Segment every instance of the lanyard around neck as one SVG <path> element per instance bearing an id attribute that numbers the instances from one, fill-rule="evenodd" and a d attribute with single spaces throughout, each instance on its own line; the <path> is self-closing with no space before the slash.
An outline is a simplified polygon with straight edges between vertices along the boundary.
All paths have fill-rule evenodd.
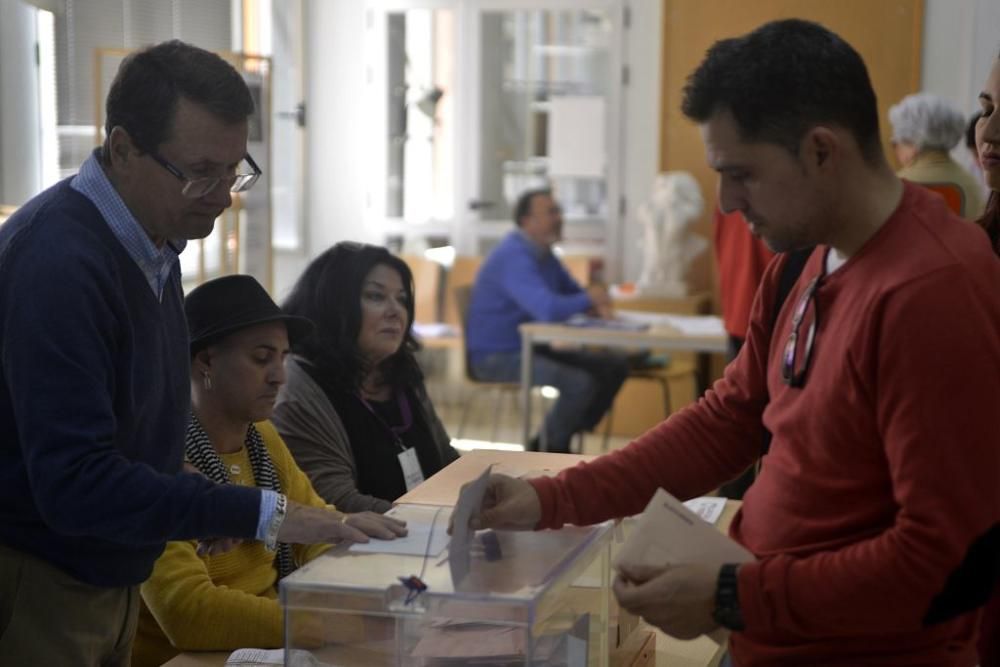
<path id="1" fill-rule="evenodd" d="M 406 433 L 413 425 L 413 416 L 411 406 L 404 390 L 394 391 L 400 412 L 402 423 L 397 426 L 393 426 L 387 423 L 368 401 L 359 393 L 358 398 L 378 421 L 393 437 L 397 445 L 406 450 L 406 448 L 402 441 L 402 434 Z"/>

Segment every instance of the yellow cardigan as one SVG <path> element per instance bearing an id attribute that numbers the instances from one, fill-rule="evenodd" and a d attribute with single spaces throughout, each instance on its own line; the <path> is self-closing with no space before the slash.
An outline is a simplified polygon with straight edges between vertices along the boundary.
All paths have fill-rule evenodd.
<path id="1" fill-rule="evenodd" d="M 150 577 L 141 587 L 142 601 L 132 659 L 133 667 L 159 666 L 184 650 L 233 650 L 244 647 L 275 648 L 283 646 L 284 635 L 282 610 L 277 599 L 275 553 L 267 551 L 261 542 L 247 542 L 222 555 L 198 557 L 195 541 L 175 541 L 167 544 Z M 299 503 L 320 507 L 329 506 L 315 492 L 306 476 L 295 463 L 286 446 L 270 422 L 255 423 L 264 441 L 285 495 Z M 328 549 L 329 545 L 293 545 L 296 566 L 303 564 Z"/>

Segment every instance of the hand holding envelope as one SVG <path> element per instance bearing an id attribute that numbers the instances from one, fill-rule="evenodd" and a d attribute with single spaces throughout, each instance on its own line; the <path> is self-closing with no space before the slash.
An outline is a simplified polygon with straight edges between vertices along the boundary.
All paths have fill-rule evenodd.
<path id="1" fill-rule="evenodd" d="M 723 563 L 742 563 L 754 560 L 753 554 L 700 518 L 667 492 L 659 489 L 632 530 L 628 539 L 615 560 L 615 567 L 619 572 L 612 588 L 621 606 L 672 636 L 687 639 L 710 633 L 718 627 L 713 617 L 719 568 Z"/>
<path id="2" fill-rule="evenodd" d="M 655 573 L 647 572 L 638 574 L 622 569 L 613 584 L 613 591 L 621 607 L 671 636 L 681 639 L 692 639 L 704 634 L 710 634 L 719 627 L 713 618 L 716 586 L 719 567 L 702 564 L 685 564 L 660 567 Z M 646 576 L 640 580 L 632 577 Z"/>

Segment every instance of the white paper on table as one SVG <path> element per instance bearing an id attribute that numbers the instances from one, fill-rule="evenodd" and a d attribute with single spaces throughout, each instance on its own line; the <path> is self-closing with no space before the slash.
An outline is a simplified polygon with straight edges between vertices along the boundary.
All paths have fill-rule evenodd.
<path id="1" fill-rule="evenodd" d="M 447 516 L 431 521 L 416 521 L 407 518 L 407 535 L 390 540 L 371 538 L 368 543 L 356 543 L 349 546 L 349 551 L 357 553 L 375 553 L 435 557 L 441 553 L 448 544 L 449 537 L 447 533 Z"/>
<path id="2" fill-rule="evenodd" d="M 279 649 L 269 650 L 253 648 L 244 648 L 233 651 L 228 658 L 225 664 L 227 667 L 257 665 L 284 665 L 284 649 Z"/>
<path id="3" fill-rule="evenodd" d="M 281 649 L 242 648 L 232 652 L 226 661 L 225 667 L 285 666 L 285 651 Z M 323 667 L 328 664 L 319 661 L 307 651 L 301 650 L 291 650 L 289 654 L 289 667 Z"/>
<path id="4" fill-rule="evenodd" d="M 705 521 L 711 524 L 716 524 L 724 509 L 726 504 L 726 498 L 722 497 L 699 497 L 683 502 L 685 506 Z"/>
<path id="5" fill-rule="evenodd" d="M 453 325 L 442 322 L 414 322 L 412 326 L 413 333 L 420 339 L 433 338 L 446 338 L 457 337 L 459 334 L 458 329 Z"/>
<path id="6" fill-rule="evenodd" d="M 456 504 L 452 514 L 452 535 L 448 548 L 450 573 L 455 590 L 459 590 L 459 586 L 467 574 L 470 566 L 471 540 L 475 532 L 469 528 L 469 520 L 480 511 L 492 468 L 490 464 L 480 475 L 476 480 L 462 487 Z"/>
<path id="7" fill-rule="evenodd" d="M 616 318 L 608 319 L 579 313 L 573 315 L 563 323 L 567 325 L 581 328 L 604 329 L 622 331 L 644 331 L 648 329 L 650 325 L 649 323 L 622 318 Z"/>
<path id="8" fill-rule="evenodd" d="M 702 335 L 725 335 L 725 330 L 721 319 L 717 316 L 696 316 L 623 310 L 615 310 L 616 317 L 623 320 L 645 323 L 654 326 L 667 326 L 676 329 L 685 335 L 697 336 Z"/>

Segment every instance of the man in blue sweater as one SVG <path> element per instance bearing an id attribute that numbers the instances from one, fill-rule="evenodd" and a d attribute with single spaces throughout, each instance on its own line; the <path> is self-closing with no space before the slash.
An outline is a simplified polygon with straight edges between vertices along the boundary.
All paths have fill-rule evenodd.
<path id="1" fill-rule="evenodd" d="M 261 174 L 245 149 L 253 100 L 241 76 L 217 56 L 175 40 L 135 53 L 123 62 L 107 98 L 106 140 L 75 175 L 30 200 L 0 228 L 0 665 L 128 665 L 136 619 L 139 588 L 168 540 L 206 538 L 262 539 L 271 549 L 279 542 L 367 541 L 364 534 L 343 523 L 341 513 L 300 506 L 271 491 L 233 485 L 218 486 L 200 475 L 181 472 L 185 430 L 190 412 L 189 345 L 183 309 L 178 255 L 187 239 L 205 237 L 231 201 L 230 192 L 249 189 Z M 224 547 L 228 540 L 208 539 L 201 546 L 210 553 Z"/>
<path id="2" fill-rule="evenodd" d="M 522 194 L 516 206 L 514 216 L 518 229 L 510 233 L 489 255 L 478 272 L 471 296 L 466 325 L 466 343 L 473 370 L 477 377 L 493 381 L 515 381 L 520 377 L 521 347 L 518 326 L 531 321 L 561 322 L 578 313 L 591 312 L 602 317 L 611 317 L 611 304 L 605 287 L 596 285 L 583 288 L 572 278 L 552 251 L 552 246 L 561 239 L 562 223 L 561 210 L 549 190 L 531 190 Z M 623 353 L 559 350 L 541 346 L 535 350 L 532 384 L 557 387 L 560 396 L 547 416 L 543 427 L 547 451 L 568 452 L 573 433 L 593 428 L 611 405 L 628 372 L 627 358 Z M 537 449 L 539 437 L 529 442 L 529 448 Z"/>

